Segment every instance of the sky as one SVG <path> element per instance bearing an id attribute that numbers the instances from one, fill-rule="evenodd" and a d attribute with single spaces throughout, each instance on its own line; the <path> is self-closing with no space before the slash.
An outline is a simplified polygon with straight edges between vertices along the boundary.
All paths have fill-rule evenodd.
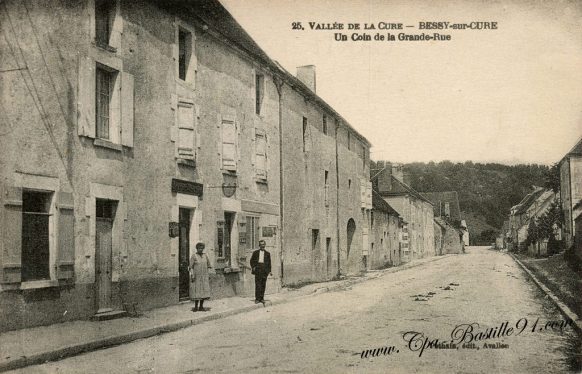
<path id="1" fill-rule="evenodd" d="M 317 93 L 372 143 L 371 159 L 384 159 L 398 162 L 459 161 L 550 164 L 559 161 L 582 135 L 582 1 L 557 0 L 553 2 L 513 0 L 502 1 L 454 0 L 430 1 L 328 0 L 220 0 L 265 52 L 292 73 L 301 65 L 316 65 Z M 375 34 L 432 34 L 436 32 L 452 36 L 450 41 L 351 41 L 353 32 Z M 469 22 L 497 22 L 497 30 L 420 30 L 419 22 L 471 23 Z M 371 23 L 377 27 L 380 22 L 403 24 L 403 30 L 346 30 L 348 23 Z M 308 22 L 344 24 L 344 30 L 311 30 Z M 336 41 L 333 34 L 338 31 L 346 35 L 349 41 Z M 293 30 L 292 22 L 300 22 L 304 30 Z"/>

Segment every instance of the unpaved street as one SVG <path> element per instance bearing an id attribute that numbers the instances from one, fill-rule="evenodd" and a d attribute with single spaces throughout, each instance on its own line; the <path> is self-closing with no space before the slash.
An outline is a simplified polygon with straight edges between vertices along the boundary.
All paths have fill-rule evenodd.
<path id="1" fill-rule="evenodd" d="M 508 255 L 482 248 L 471 247 L 465 255 L 452 256 L 406 270 L 387 274 L 377 279 L 358 284 L 347 290 L 318 294 L 288 303 L 206 323 L 172 333 L 43 365 L 26 368 L 18 372 L 49 373 L 169 373 L 224 372 L 297 373 L 302 372 L 325 373 L 361 372 L 406 373 L 558 373 L 581 370 L 576 365 L 576 355 L 580 355 L 579 337 L 570 325 L 564 328 L 546 326 L 547 321 L 563 321 L 562 316 L 540 292 Z M 421 356 L 413 341 L 409 346 L 402 336 L 407 332 L 416 331 L 431 339 L 450 342 L 453 329 L 460 324 L 473 324 L 473 335 L 492 327 L 498 337 L 474 341 L 474 348 L 443 349 L 425 348 Z M 361 359 L 362 350 L 394 346 L 390 354 Z M 503 348 L 484 348 L 486 342 Z"/>

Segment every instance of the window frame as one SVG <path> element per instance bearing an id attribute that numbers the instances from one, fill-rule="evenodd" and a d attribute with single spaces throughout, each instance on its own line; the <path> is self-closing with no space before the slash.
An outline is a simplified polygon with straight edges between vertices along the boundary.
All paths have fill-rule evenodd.
<path id="1" fill-rule="evenodd" d="M 265 93 L 265 75 L 261 73 L 255 73 L 255 114 L 260 116 L 262 113 L 262 109 Z"/>
<path id="2" fill-rule="evenodd" d="M 22 230 L 21 236 L 22 240 L 21 253 L 21 283 L 29 283 L 50 281 L 56 279 L 55 269 L 56 261 L 56 237 L 55 232 L 56 228 L 55 224 L 56 210 L 56 192 L 54 191 L 23 187 L 22 192 L 22 228 L 24 229 L 24 222 L 27 215 L 40 215 L 47 216 L 47 237 L 48 255 L 47 262 L 48 278 L 28 279 L 25 278 L 24 269 L 25 265 L 24 256 L 25 240 L 26 240 L 24 230 Z M 47 200 L 46 212 L 29 212 L 25 211 L 25 194 L 29 193 L 43 194 Z"/>

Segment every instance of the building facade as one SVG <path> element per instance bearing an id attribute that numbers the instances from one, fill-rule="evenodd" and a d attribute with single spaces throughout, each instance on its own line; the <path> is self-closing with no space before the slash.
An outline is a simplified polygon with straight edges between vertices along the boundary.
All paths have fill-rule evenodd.
<path id="1" fill-rule="evenodd" d="M 365 270 L 365 266 L 368 247 L 368 235 L 371 206 L 371 187 L 369 183 L 369 151 L 370 143 L 353 128 L 332 108 L 316 95 L 316 74 L 314 65 L 297 68 L 297 78 L 281 68 L 280 106 L 281 110 L 282 168 L 283 244 L 283 283 L 287 285 L 326 280 L 341 274 L 352 274 Z"/>
<path id="2" fill-rule="evenodd" d="M 574 242 L 574 238 L 577 234 L 575 226 L 574 206 L 578 204 L 582 199 L 582 138 L 577 143 L 562 159 L 559 163 L 560 173 L 560 196 L 562 203 L 562 208 L 564 212 L 564 222 L 563 233 L 566 246 L 568 249 Z M 582 259 L 582 252 L 580 256 Z"/>
<path id="3" fill-rule="evenodd" d="M 399 215 L 375 190 L 373 193 L 373 207 L 371 216 L 370 254 L 368 264 L 368 269 L 381 269 L 390 266 L 397 266 L 401 264 L 402 251 L 400 241 L 401 231 Z"/>
<path id="4" fill-rule="evenodd" d="M 420 258 L 432 256 L 436 255 L 434 237 L 433 208 L 433 204 L 419 193 L 403 182 L 403 171 L 401 165 L 385 163 L 378 163 L 381 170 L 377 172 L 372 181 L 375 189 L 385 201 L 389 203 L 402 217 L 406 222 L 405 232 L 408 238 L 408 252 L 403 250 L 403 261 L 408 261 Z"/>
<path id="5" fill-rule="evenodd" d="M 0 162 L 1 209 L 0 308 L 6 317 L 0 321 L 0 331 L 92 317 L 107 318 L 122 315 L 128 307 L 144 310 L 174 304 L 189 297 L 189 258 L 197 242 L 204 242 L 214 269 L 210 276 L 212 298 L 251 295 L 255 284 L 249 268 L 250 253 L 265 239 L 273 264 L 266 291 L 277 292 L 281 285 L 321 280 L 365 270 L 369 254 L 372 201 L 369 180 L 369 142 L 315 94 L 314 68 L 302 68 L 296 78 L 270 59 L 217 1 L 149 1 L 136 3 L 116 0 L 86 0 L 69 4 L 29 1 L 1 3 L 3 53 L 0 59 L 3 120 L 9 130 L 0 139 L 3 156 Z"/>

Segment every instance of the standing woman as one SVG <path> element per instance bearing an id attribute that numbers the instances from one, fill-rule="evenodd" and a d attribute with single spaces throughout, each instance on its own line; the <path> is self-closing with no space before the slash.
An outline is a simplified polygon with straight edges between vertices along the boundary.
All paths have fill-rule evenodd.
<path id="1" fill-rule="evenodd" d="M 195 303 L 195 307 L 191 309 L 194 312 L 208 310 L 203 307 L 204 300 L 209 299 L 210 297 L 209 274 L 209 269 L 212 269 L 211 263 L 207 255 L 203 252 L 205 247 L 204 243 L 200 242 L 196 244 L 196 253 L 191 256 L 190 261 L 190 297 Z"/>

